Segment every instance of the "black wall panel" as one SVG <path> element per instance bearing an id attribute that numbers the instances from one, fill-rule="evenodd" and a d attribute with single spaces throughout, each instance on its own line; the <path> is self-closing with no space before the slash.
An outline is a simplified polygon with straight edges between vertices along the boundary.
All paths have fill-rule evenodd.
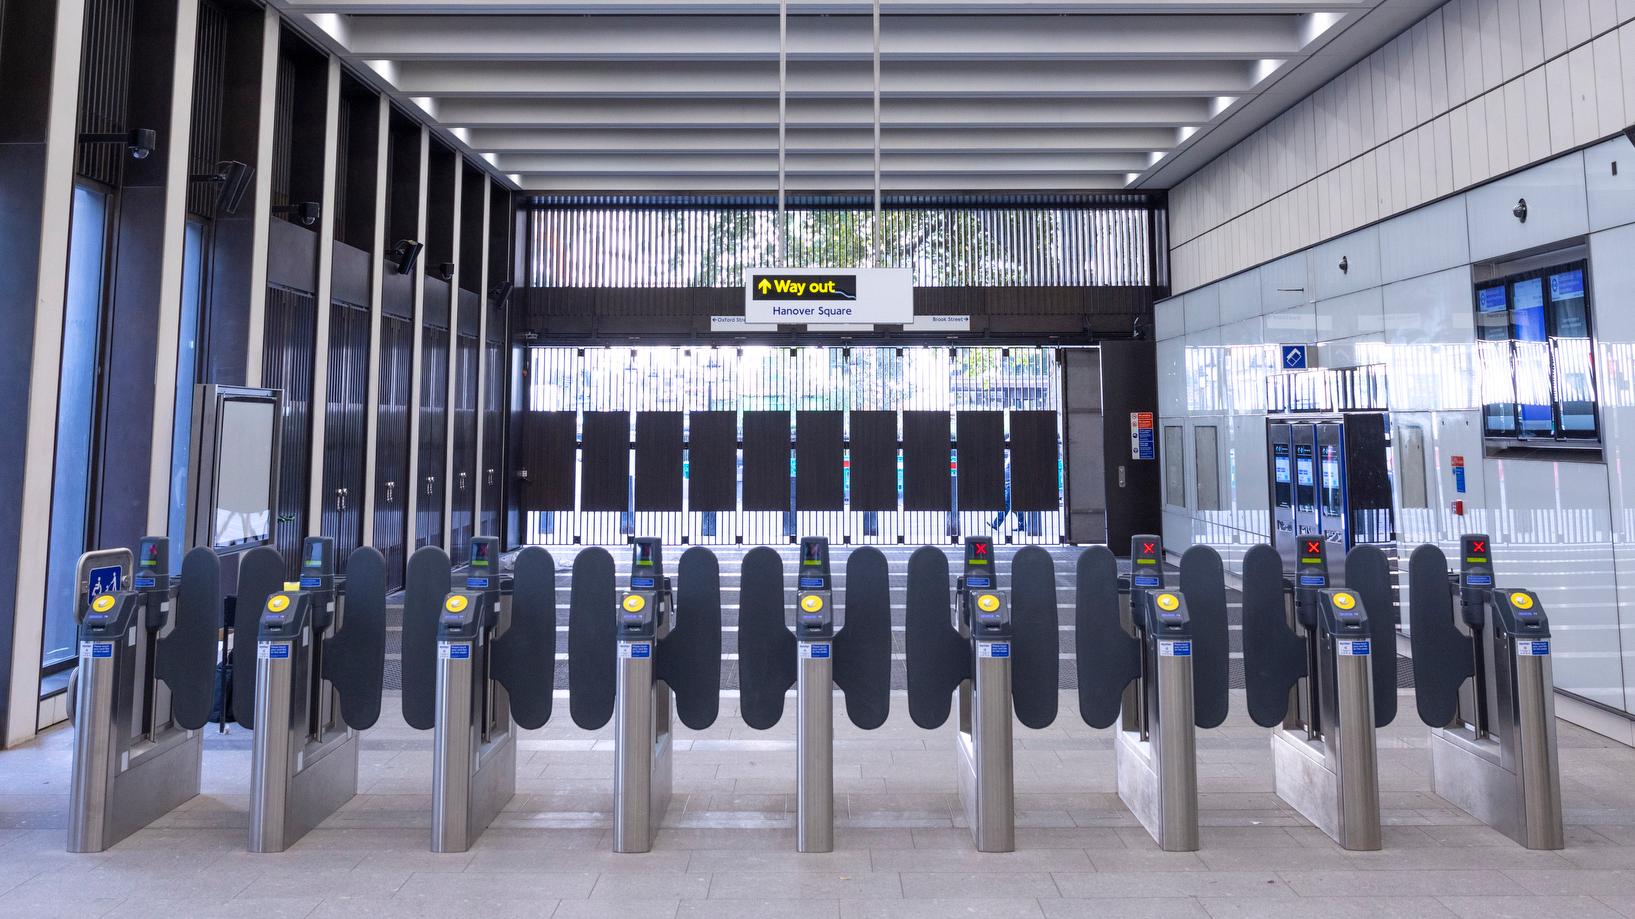
<path id="1" fill-rule="evenodd" d="M 1057 413 L 1053 411 L 1012 411 L 1011 416 L 1011 479 L 1012 509 L 1016 511 L 1052 511 L 1059 509 L 1057 427 Z"/>
<path id="2" fill-rule="evenodd" d="M 500 531 L 501 509 L 500 471 L 505 467 L 502 442 L 504 420 L 502 416 L 505 389 L 504 336 L 504 311 L 491 310 L 488 322 L 483 369 L 484 378 L 481 489 L 482 496 L 478 528 L 480 536 L 504 536 Z"/>
<path id="3" fill-rule="evenodd" d="M 283 390 L 285 402 L 281 436 L 277 518 L 274 528 L 274 543 L 283 556 L 291 578 L 298 572 L 302 539 L 306 536 L 310 477 L 312 396 L 315 354 L 316 305 L 311 295 L 269 286 L 266 302 L 262 381 L 264 386 Z"/>
<path id="4" fill-rule="evenodd" d="M 637 412 L 635 423 L 635 511 L 680 511 L 682 507 L 682 459 L 684 414 L 680 412 Z"/>
<path id="5" fill-rule="evenodd" d="M 841 510 L 843 506 L 842 472 L 843 464 L 843 413 L 838 411 L 802 411 L 796 413 L 796 510 Z"/>
<path id="6" fill-rule="evenodd" d="M 630 424 L 628 412 L 614 412 L 584 412 L 583 419 L 581 497 L 581 511 L 629 511 L 629 464 Z"/>
<path id="7" fill-rule="evenodd" d="M 945 411 L 904 411 L 903 418 L 904 511 L 925 510 L 934 511 L 951 509 L 950 451 L 951 415 Z"/>
<path id="8" fill-rule="evenodd" d="M 447 484 L 448 398 L 450 336 L 447 327 L 427 325 L 422 330 L 420 379 L 421 383 L 418 437 L 418 456 L 416 490 L 416 548 L 431 545 L 443 546 L 444 507 Z"/>
<path id="9" fill-rule="evenodd" d="M 854 511 L 897 511 L 897 417 L 894 411 L 855 411 L 850 414 L 850 508 Z"/>
<path id="10" fill-rule="evenodd" d="M 787 511 L 790 507 L 790 421 L 788 411 L 745 411 L 744 416 L 743 484 L 743 511 Z"/>
<path id="11" fill-rule="evenodd" d="M 520 466 L 528 472 L 522 486 L 521 508 L 528 511 L 572 511 L 575 506 L 575 467 L 577 432 L 576 412 L 571 411 L 522 413 L 521 439 L 523 454 Z"/>
<path id="12" fill-rule="evenodd" d="M 691 511 L 736 511 L 737 447 L 737 415 L 731 411 L 691 412 L 688 419 L 688 503 Z"/>
<path id="13" fill-rule="evenodd" d="M 454 406 L 452 422 L 453 456 L 450 484 L 452 490 L 450 558 L 461 561 L 468 553 L 469 541 L 473 535 L 475 504 L 479 480 L 477 466 L 477 390 L 479 346 L 477 336 L 460 333 L 456 337 Z"/>
<path id="14" fill-rule="evenodd" d="M 381 318 L 378 373 L 379 399 L 377 414 L 375 505 L 373 545 L 385 558 L 388 589 L 401 589 L 406 560 L 409 439 L 409 415 L 412 405 L 412 361 L 413 327 L 410 321 L 384 314 Z"/>
<path id="15" fill-rule="evenodd" d="M 999 510 L 1004 508 L 1004 413 L 1000 411 L 962 411 L 957 414 L 957 472 L 958 506 L 961 511 Z"/>
<path id="16" fill-rule="evenodd" d="M 364 463 L 367 429 L 366 410 L 370 325 L 368 309 L 333 301 L 329 318 L 330 330 L 327 375 L 323 480 L 320 499 L 322 535 L 335 539 L 337 573 L 342 573 L 350 553 L 361 544 L 364 500 Z"/>

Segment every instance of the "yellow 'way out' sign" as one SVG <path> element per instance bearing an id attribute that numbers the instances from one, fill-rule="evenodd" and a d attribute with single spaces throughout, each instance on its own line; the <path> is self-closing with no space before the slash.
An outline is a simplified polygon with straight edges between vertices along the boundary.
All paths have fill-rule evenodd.
<path id="1" fill-rule="evenodd" d="M 767 269 L 747 269 L 745 276 L 745 321 L 752 323 L 804 324 L 906 324 L 914 321 L 912 273 L 906 269 Z"/>

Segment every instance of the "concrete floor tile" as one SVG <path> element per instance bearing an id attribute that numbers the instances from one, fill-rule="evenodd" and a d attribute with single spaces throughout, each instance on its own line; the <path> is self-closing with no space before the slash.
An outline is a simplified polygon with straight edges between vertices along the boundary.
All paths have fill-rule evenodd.
<path id="1" fill-rule="evenodd" d="M 957 919 L 964 916 L 973 919 L 1045 919 L 1038 899 L 1028 897 L 1007 898 L 935 899 L 895 901 L 848 901 L 841 904 L 840 919 Z"/>
<path id="2" fill-rule="evenodd" d="M 595 899 L 587 901 L 567 900 L 560 901 L 555 911 L 550 914 L 550 919 L 671 919 L 676 915 L 680 901 L 676 899 L 645 899 Z"/>
<path id="3" fill-rule="evenodd" d="M 675 919 L 766 919 L 771 916 L 780 919 L 839 919 L 841 900 L 812 898 L 803 900 L 732 900 L 716 899 L 679 901 Z M 901 900 L 890 900 L 891 904 L 900 904 Z"/>
<path id="4" fill-rule="evenodd" d="M 1475 896 L 1471 897 L 1438 897 L 1440 903 L 1462 919 L 1619 919 L 1618 911 L 1591 896 Z"/>
<path id="5" fill-rule="evenodd" d="M 735 872 L 714 874 L 709 894 L 711 899 L 739 900 L 876 899 L 896 899 L 902 897 L 902 887 L 897 874 L 888 872 L 818 873 L 784 872 Z"/>
<path id="6" fill-rule="evenodd" d="M 1057 873 L 1053 877 L 1063 898 L 1138 898 L 1155 896 L 1172 897 L 1294 897 L 1294 891 L 1272 872 L 1156 872 L 1137 872 Z"/>
<path id="7" fill-rule="evenodd" d="M 1085 899 L 1041 899 L 1039 903 L 1047 919 L 1208 919 L 1208 914 L 1197 899 L 1190 898 L 1154 897 L 1143 899 L 1113 899 L 1107 898 Z"/>
<path id="8" fill-rule="evenodd" d="M 1260 899 L 1251 897 L 1231 899 L 1204 898 L 1199 901 L 1211 919 L 1455 919 L 1455 915 L 1434 898 L 1409 896 L 1393 897 L 1318 897 Z"/>
<path id="9" fill-rule="evenodd" d="M 675 901 L 685 899 L 705 899 L 710 893 L 712 876 L 708 874 L 690 874 L 655 871 L 651 872 L 605 873 L 600 876 L 590 895 L 593 900 L 648 901 Z M 639 907 L 632 905 L 625 915 L 640 914 Z"/>
<path id="10" fill-rule="evenodd" d="M 1447 896 L 1524 894 L 1529 891 L 1498 870 L 1407 870 L 1385 871 L 1363 870 L 1309 870 L 1287 869 L 1279 872 L 1280 877 L 1299 895 L 1310 897 L 1383 897 Z"/>
<path id="11" fill-rule="evenodd" d="M 903 896 L 908 899 L 942 899 L 1055 897 L 1060 895 L 1051 874 L 1044 872 L 1017 872 L 1005 873 L 982 870 L 967 871 L 900 872 Z"/>

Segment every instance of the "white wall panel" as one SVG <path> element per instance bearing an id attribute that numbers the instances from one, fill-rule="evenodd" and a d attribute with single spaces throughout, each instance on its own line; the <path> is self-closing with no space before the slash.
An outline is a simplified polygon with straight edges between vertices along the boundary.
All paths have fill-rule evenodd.
<path id="1" fill-rule="evenodd" d="M 1470 236 L 1471 257 L 1476 260 L 1495 258 L 1582 235 L 1589 229 L 1584 187 L 1583 157 L 1575 152 L 1473 190 L 1465 196 Z M 1525 224 L 1510 214 L 1520 199 L 1527 200 L 1528 214 Z"/>
<path id="2" fill-rule="evenodd" d="M 1261 271 L 1257 269 L 1241 273 L 1225 279 L 1217 286 L 1219 290 L 1219 317 L 1222 325 L 1262 315 Z"/>
<path id="3" fill-rule="evenodd" d="M 1379 234 L 1377 228 L 1372 227 L 1309 249 L 1308 267 L 1309 289 L 1314 300 L 1328 299 L 1379 285 L 1381 276 Z M 1339 267 L 1343 258 L 1347 266 L 1344 271 Z"/>
<path id="4" fill-rule="evenodd" d="M 1154 307 L 1154 327 L 1156 339 L 1161 341 L 1179 336 L 1185 332 L 1184 311 L 1184 297 L 1174 297 L 1156 303 Z"/>
<path id="5" fill-rule="evenodd" d="M 1398 345 L 1471 342 L 1474 338 L 1471 271 L 1467 263 L 1455 268 L 1386 285 L 1382 290 L 1382 322 L 1386 341 Z"/>
<path id="6" fill-rule="evenodd" d="M 1469 262 L 1469 242 L 1464 203 L 1458 199 L 1448 199 L 1408 213 L 1379 225 L 1380 279 L 1389 282 L 1425 274 Z"/>
<path id="7" fill-rule="evenodd" d="M 1635 145 L 1622 138 L 1584 150 L 1589 224 L 1591 230 L 1602 230 L 1635 222 Z"/>
<path id="8" fill-rule="evenodd" d="M 1187 293 L 1185 298 L 1183 314 L 1185 330 L 1190 333 L 1217 327 L 1221 322 L 1220 299 L 1220 289 L 1216 284 Z"/>
<path id="9" fill-rule="evenodd" d="M 1381 333 L 1384 327 L 1380 286 L 1331 299 L 1318 301 L 1315 305 L 1316 329 L 1316 340 L 1324 342 L 1353 338 L 1360 335 Z M 1335 363 L 1325 362 L 1325 366 L 1354 366 L 1351 361 Z"/>

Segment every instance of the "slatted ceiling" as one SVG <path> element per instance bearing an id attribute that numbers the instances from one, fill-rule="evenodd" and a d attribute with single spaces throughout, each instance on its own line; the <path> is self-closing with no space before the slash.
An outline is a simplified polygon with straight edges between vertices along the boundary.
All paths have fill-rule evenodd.
<path id="1" fill-rule="evenodd" d="M 905 411 L 903 415 L 903 510 L 908 511 L 943 511 L 951 509 L 950 448 L 950 415 L 945 411 Z"/>
<path id="2" fill-rule="evenodd" d="M 1033 511 L 1056 510 L 1060 507 L 1057 413 L 1053 411 L 1012 411 L 1010 416 L 1011 464 L 1011 508 L 1016 511 Z"/>
<path id="3" fill-rule="evenodd" d="M 413 399 L 412 382 L 413 324 L 408 320 L 384 313 L 381 317 L 377 384 L 379 388 L 377 417 L 374 546 L 385 558 L 389 590 L 400 588 L 407 558 L 407 501 L 409 453 L 409 414 Z"/>
<path id="4" fill-rule="evenodd" d="M 446 327 L 427 325 L 422 330 L 421 354 L 418 480 L 414 483 L 417 499 L 416 546 L 443 545 L 444 501 L 447 486 L 448 398 L 450 335 Z"/>
<path id="5" fill-rule="evenodd" d="M 636 511 L 681 511 L 683 507 L 682 493 L 684 413 L 675 411 L 657 412 L 636 412 L 635 423 L 635 472 L 634 495 Z"/>
<path id="6" fill-rule="evenodd" d="M 844 506 L 843 485 L 843 441 L 844 413 L 837 411 L 801 411 L 796 413 L 796 456 L 795 471 L 796 509 L 804 511 L 842 510 Z"/>
<path id="7" fill-rule="evenodd" d="M 957 413 L 957 503 L 961 511 L 998 510 L 1005 508 L 1004 456 L 1005 452 L 1004 413 L 999 411 L 962 411 Z"/>
<path id="8" fill-rule="evenodd" d="M 627 411 L 588 411 L 583 413 L 582 434 L 580 511 L 611 511 L 624 512 L 630 510 L 630 420 Z"/>
<path id="9" fill-rule="evenodd" d="M 996 208 L 898 205 L 883 214 L 880 266 L 912 268 L 918 287 L 1064 286 L 1144 286 L 1151 283 L 1149 204 L 1122 207 L 1046 206 Z M 732 205 L 712 208 L 675 206 L 555 207 L 538 203 L 528 213 L 529 285 L 537 287 L 739 287 L 745 270 L 770 263 L 776 235 L 776 213 L 764 199 L 746 199 Z M 796 209 L 786 213 L 790 248 L 784 263 L 793 268 L 866 264 L 871 236 L 872 206 Z"/>
<path id="10" fill-rule="evenodd" d="M 691 511 L 735 511 L 737 504 L 736 486 L 737 472 L 737 414 L 732 411 L 704 411 L 688 413 L 688 503 Z"/>
<path id="11" fill-rule="evenodd" d="M 522 489 L 521 504 L 524 511 L 572 511 L 575 507 L 575 478 L 577 435 L 577 414 L 571 411 L 529 412 L 522 414 L 520 437 L 525 454 L 522 458 L 522 467 L 527 473 Z"/>
<path id="12" fill-rule="evenodd" d="M 743 511 L 787 511 L 790 507 L 790 424 L 788 411 L 745 411 L 743 417 Z"/>
<path id="13" fill-rule="evenodd" d="M 310 477 L 310 456 L 314 353 L 316 330 L 316 304 L 311 295 L 271 285 L 267 290 L 263 350 L 262 386 L 283 390 L 284 404 L 281 437 L 277 517 L 274 528 L 274 542 L 284 559 L 289 576 L 298 574 L 302 539 L 306 536 Z"/>
<path id="14" fill-rule="evenodd" d="M 895 511 L 897 507 L 897 413 L 893 411 L 852 411 L 848 420 L 850 428 L 849 449 L 850 504 L 853 511 Z"/>

